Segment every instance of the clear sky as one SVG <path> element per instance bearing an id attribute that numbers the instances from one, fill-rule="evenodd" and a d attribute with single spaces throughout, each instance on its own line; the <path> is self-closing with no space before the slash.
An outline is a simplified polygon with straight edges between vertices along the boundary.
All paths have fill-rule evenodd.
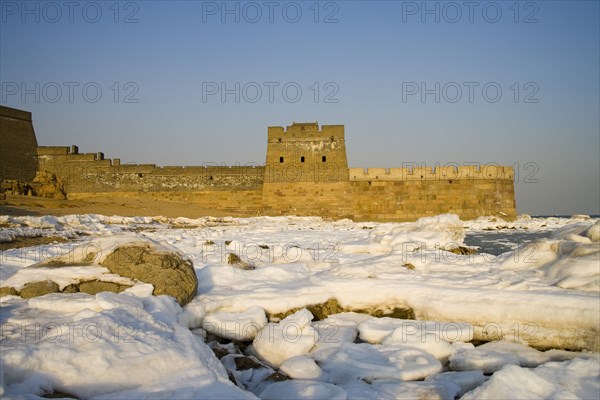
<path id="1" fill-rule="evenodd" d="M 103 151 L 107 156 L 127 162 L 181 165 L 265 163 L 267 127 L 308 121 L 345 125 L 349 167 L 399 167 L 405 164 L 493 163 L 516 166 L 517 212 L 533 214 L 600 214 L 600 10 L 598 1 L 481 1 L 435 2 L 379 1 L 295 2 L 105 1 L 49 2 L 0 0 L 0 104 L 32 111 L 39 145 L 79 145 L 81 152 Z"/>

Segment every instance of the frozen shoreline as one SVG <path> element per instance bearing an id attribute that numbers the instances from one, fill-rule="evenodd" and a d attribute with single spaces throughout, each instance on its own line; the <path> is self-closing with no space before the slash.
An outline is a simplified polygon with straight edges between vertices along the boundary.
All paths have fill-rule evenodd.
<path id="1" fill-rule="evenodd" d="M 99 243 L 97 238 L 134 234 L 178 249 L 193 261 L 199 283 L 198 296 L 182 309 L 167 296 L 150 296 L 146 285 L 137 284 L 120 294 L 77 295 L 54 294 L 28 300 L 12 296 L 2 297 L 3 393 L 9 397 L 58 391 L 84 397 L 104 396 L 113 398 L 194 397 L 228 398 L 290 392 L 298 396 L 308 387 L 335 395 L 380 394 L 395 384 L 415 393 L 436 393 L 441 399 L 472 390 L 500 390 L 502 380 L 470 378 L 473 388 L 439 380 L 457 368 L 487 369 L 473 361 L 476 353 L 461 344 L 443 345 L 444 339 L 415 343 L 386 339 L 383 344 L 372 344 L 407 358 L 416 344 L 426 354 L 446 354 L 437 368 L 419 370 L 432 376 L 425 382 L 386 381 L 398 367 L 391 363 L 386 374 L 381 369 L 368 387 L 358 387 L 352 379 L 373 368 L 343 372 L 339 364 L 327 364 L 317 332 L 327 337 L 326 325 L 292 320 L 307 332 L 307 345 L 298 355 L 305 358 L 282 368 L 293 375 L 306 368 L 315 370 L 314 376 L 300 374 L 288 384 L 263 381 L 253 374 L 234 369 L 238 387 L 227 380 L 227 371 L 197 335 L 209 324 L 218 327 L 225 320 L 230 331 L 240 329 L 241 325 L 257 327 L 244 332 L 247 341 L 265 325 L 264 313 L 272 315 L 335 299 L 345 311 L 403 308 L 412 309 L 417 320 L 428 320 L 435 324 L 467 323 L 475 341 L 514 341 L 545 349 L 553 348 L 598 351 L 599 314 L 598 247 L 593 218 L 522 218 L 512 222 L 485 219 L 463 222 L 451 216 L 440 216 L 414 223 L 355 223 L 347 220 L 327 222 L 315 217 L 196 218 L 107 217 L 92 215 L 58 217 L 0 217 L 0 240 L 37 234 L 80 238 L 78 243 Z M 481 234 L 500 231 L 548 232 L 549 238 L 536 240 L 502 255 L 476 254 L 454 254 L 445 250 L 464 243 L 465 232 Z M 518 349 L 532 353 L 519 361 L 507 346 L 494 348 L 500 378 L 506 365 L 518 368 L 563 362 L 575 366 L 575 378 L 587 382 L 596 372 L 588 366 L 599 356 L 589 353 L 537 353 L 529 346 Z M 26 282 L 26 267 L 51 256 L 64 255 L 75 248 L 72 242 L 2 251 L 0 263 L 1 283 Z M 363 325 L 353 317 L 348 320 L 330 316 L 343 335 L 339 336 L 330 357 L 393 357 L 352 343 Z M 97 372 L 85 366 L 86 360 L 104 363 L 110 368 L 123 363 L 103 386 L 91 384 Z M 72 341 L 64 327 L 77 325 L 100 327 L 102 335 L 95 343 L 82 339 L 83 331 L 72 330 Z M 171 361 L 161 367 L 159 376 L 145 373 L 145 365 L 154 364 L 154 351 Z M 121 332 L 120 339 L 129 332 L 134 341 L 117 340 L 108 326 L 126 326 L 133 321 L 136 330 Z M 71 280 L 104 273 L 94 266 L 71 270 Z M 227 255 L 234 252 L 253 269 L 243 269 L 227 264 Z M 59 322 L 52 337 L 35 331 L 36 323 L 46 326 Z M 257 356 L 269 358 L 275 348 L 267 344 Z M 283 341 L 282 349 L 293 350 L 293 343 Z M 405 368 L 404 378 L 416 379 Z M 391 338 L 395 328 L 382 333 Z M 47 340 L 61 333 L 57 342 Z M 23 354 L 31 354 L 24 365 Z M 242 392 L 239 385 L 253 392 Z"/>

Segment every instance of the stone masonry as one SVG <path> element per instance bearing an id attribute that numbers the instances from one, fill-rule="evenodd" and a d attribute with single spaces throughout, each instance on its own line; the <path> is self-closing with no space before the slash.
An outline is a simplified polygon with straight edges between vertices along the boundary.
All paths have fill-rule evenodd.
<path id="1" fill-rule="evenodd" d="M 238 215 L 313 215 L 336 219 L 349 218 L 356 220 L 399 221 L 412 221 L 421 217 L 447 213 L 456 213 L 464 220 L 486 215 L 496 215 L 508 220 L 516 217 L 513 167 L 495 166 L 467 166 L 433 167 L 406 166 L 402 168 L 348 168 L 343 125 L 319 125 L 315 123 L 293 123 L 290 127 L 268 127 L 266 162 L 264 166 L 196 166 L 192 167 L 170 166 L 160 167 L 153 164 L 122 164 L 119 159 L 105 159 L 104 153 L 79 153 L 77 146 L 65 147 L 37 147 L 37 157 L 30 155 L 35 138 L 29 113 L 2 107 L 2 173 L 8 178 L 18 176 L 29 182 L 37 170 L 50 172 L 61 178 L 69 200 L 110 195 L 114 197 L 143 197 L 191 203 L 203 208 L 223 210 Z M 15 146 L 4 148 L 4 143 L 14 143 L 24 132 L 28 133 L 28 145 L 23 147 Z M 3 116 L 18 111 L 23 119 Z M 5 118 L 9 118 L 9 125 L 4 126 Z M 32 170 L 31 161 L 38 159 Z M 21 174 L 10 174 L 14 169 Z"/>

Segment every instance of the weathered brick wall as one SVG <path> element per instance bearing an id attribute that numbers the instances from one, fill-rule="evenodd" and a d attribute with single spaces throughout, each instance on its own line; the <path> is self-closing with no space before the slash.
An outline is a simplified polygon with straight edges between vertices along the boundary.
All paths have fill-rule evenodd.
<path id="1" fill-rule="evenodd" d="M 104 197 L 108 195 L 118 198 L 128 198 L 156 200 L 163 200 L 191 204 L 201 209 L 221 211 L 237 216 L 252 216 L 261 215 L 262 211 L 262 190 L 210 190 L 206 191 L 187 191 L 183 192 L 169 191 L 145 192 L 100 192 L 72 193 L 68 196 L 70 200 L 87 199 L 92 199 L 95 197 Z"/>
<path id="2" fill-rule="evenodd" d="M 506 219 L 512 219 L 516 217 L 514 190 L 514 172 L 512 167 L 489 165 L 480 167 L 470 166 L 430 168 L 426 167 L 408 168 L 389 168 L 349 169 L 349 175 L 354 189 L 355 209 L 355 220 L 413 221 L 421 217 L 453 212 L 463 219 L 473 219 L 483 215 L 499 215 Z"/>
<path id="3" fill-rule="evenodd" d="M 31 119 L 31 113 L 3 106 L 0 106 L 0 182 L 5 179 L 14 179 L 28 182 L 32 181 L 36 174 L 37 164 L 36 156 L 37 142 Z"/>
<path id="4" fill-rule="evenodd" d="M 282 182 L 278 183 L 264 183 L 263 188 L 263 195 L 262 199 L 263 211 L 265 215 L 281 215 L 318 216 L 336 218 L 353 218 L 354 209 L 353 192 L 350 182 Z"/>
<path id="5" fill-rule="evenodd" d="M 374 220 L 389 221 L 413 221 L 422 217 L 448 213 L 454 213 L 464 220 L 474 219 L 480 216 L 494 215 L 501 216 L 506 219 L 512 219 L 516 217 L 513 186 L 512 180 L 478 180 L 454 180 L 450 182 L 446 180 L 428 181 L 409 180 L 405 181 L 357 181 L 351 182 L 355 204 L 354 219 L 358 221 Z"/>
<path id="6" fill-rule="evenodd" d="M 223 167 L 218 166 L 200 167 L 158 167 L 152 164 L 121 164 L 119 160 L 104 159 L 102 153 L 93 153 L 79 154 L 75 146 L 70 149 L 66 147 L 40 147 L 38 151 L 39 169 L 52 172 L 62 177 L 66 192 L 69 197 L 76 193 L 145 192 L 197 192 L 220 191 L 246 191 L 261 190 L 264 177 L 264 167 L 243 166 Z"/>

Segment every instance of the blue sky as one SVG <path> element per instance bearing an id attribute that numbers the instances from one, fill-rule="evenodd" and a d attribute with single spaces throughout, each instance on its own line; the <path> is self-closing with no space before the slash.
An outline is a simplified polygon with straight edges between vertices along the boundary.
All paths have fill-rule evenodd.
<path id="1" fill-rule="evenodd" d="M 405 163 L 431 164 L 469 163 L 514 165 L 519 174 L 516 184 L 518 212 L 534 214 L 600 214 L 600 27 L 600 10 L 598 1 L 478 2 L 405 2 L 401 1 L 275 2 L 102 2 L 29 2 L 0 0 L 0 104 L 32 111 L 39 145 L 79 145 L 82 152 L 103 151 L 109 157 L 129 162 L 181 165 L 265 163 L 266 127 L 304 121 L 345 125 L 350 167 L 398 167 Z"/>

